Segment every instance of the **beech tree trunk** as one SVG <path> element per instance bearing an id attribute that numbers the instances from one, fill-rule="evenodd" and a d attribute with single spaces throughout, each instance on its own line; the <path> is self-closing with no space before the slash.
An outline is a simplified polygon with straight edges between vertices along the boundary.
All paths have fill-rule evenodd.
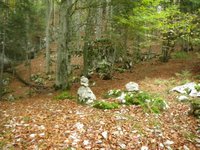
<path id="1" fill-rule="evenodd" d="M 46 67 L 45 65 L 46 69 L 46 73 L 49 74 L 50 72 L 50 45 L 49 47 L 50 41 L 50 24 L 51 20 L 52 12 L 53 3 L 52 0 L 46 0 L 47 4 L 47 10 L 46 14 L 47 18 L 46 23 Z"/>
<path id="2" fill-rule="evenodd" d="M 0 66 L 1 64 L 0 69 L 0 100 L 3 95 L 4 86 L 3 83 L 3 78 L 4 64 L 5 49 L 5 39 L 6 35 L 5 30 L 4 28 L 3 37 L 2 49 L 1 56 L 3 57 L 0 57 L 2 59 L 1 62 Z"/>
<path id="3" fill-rule="evenodd" d="M 84 43 L 83 52 L 84 67 L 83 72 L 84 76 L 88 76 L 88 71 L 89 67 L 88 56 L 89 56 L 88 51 L 88 45 L 95 33 L 94 28 L 94 21 L 95 23 L 94 18 L 95 18 L 94 14 L 96 13 L 96 9 L 94 8 L 89 8 L 88 13 L 86 24 L 85 31 Z"/>
<path id="4" fill-rule="evenodd" d="M 103 15 L 103 9 L 101 5 L 101 4 L 100 2 L 100 7 L 98 8 L 97 9 L 96 26 L 96 39 L 100 39 L 102 35 L 102 30 L 103 22 L 102 24 L 103 20 L 103 17 L 102 19 Z"/>
<path id="5" fill-rule="evenodd" d="M 60 6 L 59 29 L 58 49 L 57 52 L 57 59 L 56 78 L 56 87 L 59 89 L 64 89 L 62 90 L 69 88 L 68 71 L 70 66 L 69 61 L 69 50 L 70 34 L 70 30 L 71 12 L 72 0 L 66 0 L 62 2 Z"/>

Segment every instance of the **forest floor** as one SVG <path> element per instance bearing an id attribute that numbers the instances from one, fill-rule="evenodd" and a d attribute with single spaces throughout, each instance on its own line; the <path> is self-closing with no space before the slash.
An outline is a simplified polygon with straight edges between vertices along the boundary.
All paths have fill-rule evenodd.
<path id="1" fill-rule="evenodd" d="M 77 149 L 116 150 L 120 149 L 135 150 L 148 150 L 152 150 L 167 149 L 194 150 L 198 149 L 196 142 L 196 138 L 199 134 L 196 132 L 197 120 L 188 114 L 190 107 L 188 102 L 179 102 L 177 99 L 178 94 L 169 92 L 170 89 L 186 82 L 193 81 L 200 82 L 196 77 L 200 75 L 200 61 L 195 54 L 189 54 L 188 59 L 173 59 L 166 63 L 162 63 L 157 60 L 151 60 L 147 62 L 143 62 L 134 66 L 131 71 L 127 71 L 123 73 L 115 72 L 113 80 L 101 80 L 97 75 L 93 75 L 90 81 L 96 83 L 91 88 L 99 100 L 108 90 L 115 89 L 125 89 L 125 84 L 131 81 L 138 83 L 141 90 L 153 93 L 158 94 L 166 100 L 170 108 L 159 114 L 145 113 L 140 106 L 124 106 L 120 108 L 111 110 L 101 110 L 88 106 L 77 104 L 75 100 L 55 100 L 54 96 L 59 94 L 59 92 L 47 91 L 43 91 L 39 94 L 35 93 L 32 97 L 28 97 L 29 88 L 20 83 L 14 78 L 8 87 L 13 90 L 13 95 L 18 95 L 19 99 L 11 101 L 0 101 L 0 149 L 53 149 Z M 32 73 L 36 73 L 41 72 L 44 67 L 43 56 L 40 56 L 36 59 L 32 60 Z M 19 73 L 26 79 L 28 79 L 27 69 L 21 64 L 18 68 Z M 69 92 L 75 96 L 80 84 L 75 82 Z M 74 58 L 74 62 L 78 64 L 82 63 L 79 58 Z M 52 83 L 45 83 L 47 85 Z"/>

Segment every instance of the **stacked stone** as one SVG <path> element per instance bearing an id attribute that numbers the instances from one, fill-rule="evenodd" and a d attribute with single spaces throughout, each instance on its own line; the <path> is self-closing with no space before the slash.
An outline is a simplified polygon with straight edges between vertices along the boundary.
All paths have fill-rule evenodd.
<path id="1" fill-rule="evenodd" d="M 95 99 L 96 101 L 96 97 L 92 91 L 89 86 L 89 81 L 86 77 L 82 76 L 81 79 L 81 83 L 80 81 L 81 86 L 78 90 L 77 95 L 78 93 L 78 102 L 86 104 L 90 104 L 94 102 Z"/>

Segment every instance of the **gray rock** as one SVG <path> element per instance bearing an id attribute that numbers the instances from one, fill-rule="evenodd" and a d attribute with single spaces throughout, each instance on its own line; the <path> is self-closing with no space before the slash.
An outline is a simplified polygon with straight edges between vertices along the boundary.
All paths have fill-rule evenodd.
<path id="1" fill-rule="evenodd" d="M 125 85 L 127 91 L 131 92 L 135 91 L 139 91 L 139 85 L 137 83 L 133 82 L 130 82 Z"/>
<path id="2" fill-rule="evenodd" d="M 95 99 L 96 101 L 96 97 L 92 91 L 89 87 L 81 86 L 78 90 L 77 95 L 78 93 L 78 101 L 82 103 L 89 104 L 93 103 L 94 101 Z"/>
<path id="3" fill-rule="evenodd" d="M 183 149 L 186 150 L 191 150 L 185 145 L 184 144 Z"/>
<path id="4" fill-rule="evenodd" d="M 193 82 L 189 83 L 187 83 L 181 86 L 174 87 L 172 90 L 169 91 L 175 91 L 182 94 L 187 94 L 192 97 L 200 97 L 200 92 L 198 92 L 195 88 L 195 86 L 200 85 Z"/>
<path id="5" fill-rule="evenodd" d="M 178 97 L 178 99 L 180 102 L 187 101 L 189 98 L 186 96 L 182 95 Z"/>
<path id="6" fill-rule="evenodd" d="M 4 68 L 8 68 L 11 67 L 11 63 L 12 63 L 10 59 L 6 56 L 2 54 L 0 54 L 0 64 L 3 64 L 4 66 Z"/>
<path id="7" fill-rule="evenodd" d="M 88 78 L 87 78 L 84 76 L 82 76 L 81 79 L 81 85 L 87 87 L 89 86 L 89 82 Z"/>
<path id="8" fill-rule="evenodd" d="M 119 103 L 123 104 L 126 103 L 125 96 L 126 98 L 126 94 L 124 92 L 120 95 L 122 96 L 117 97 L 117 100 L 119 100 Z"/>
<path id="9" fill-rule="evenodd" d="M 169 140 L 167 140 L 163 143 L 166 145 L 170 145 L 174 144 L 174 142 Z"/>

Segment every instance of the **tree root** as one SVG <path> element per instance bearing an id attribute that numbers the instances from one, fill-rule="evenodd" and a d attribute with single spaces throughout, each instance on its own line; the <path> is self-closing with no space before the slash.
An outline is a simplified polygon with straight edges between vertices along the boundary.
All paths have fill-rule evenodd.
<path id="1" fill-rule="evenodd" d="M 31 87 L 38 89 L 50 89 L 50 87 L 48 87 L 41 85 L 37 85 L 32 83 L 25 80 L 19 75 L 15 69 L 10 69 L 12 70 L 6 70 L 4 71 L 15 76 L 18 80 L 19 81 L 25 85 Z"/>

